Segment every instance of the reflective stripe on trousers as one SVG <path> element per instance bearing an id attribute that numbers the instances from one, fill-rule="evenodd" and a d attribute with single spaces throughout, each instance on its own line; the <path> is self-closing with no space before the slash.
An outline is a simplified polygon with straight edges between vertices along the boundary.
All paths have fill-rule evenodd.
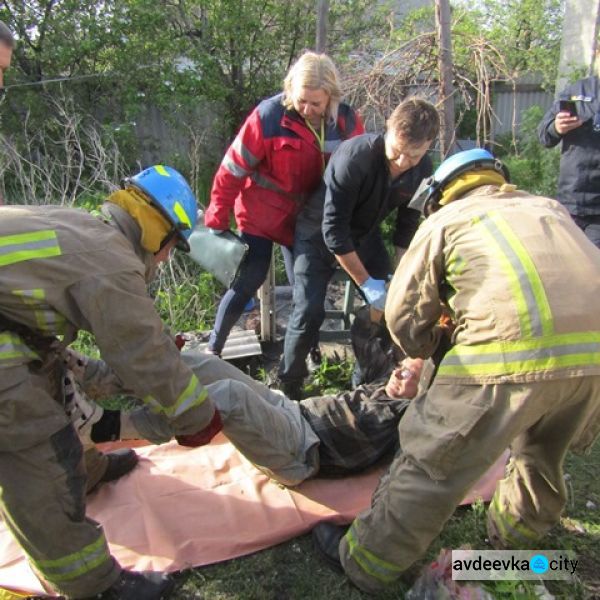
<path id="1" fill-rule="evenodd" d="M 359 544 L 357 540 L 357 535 L 355 529 L 355 524 L 353 523 L 345 536 L 346 541 L 350 550 L 349 555 L 363 570 L 371 576 L 385 583 L 389 583 L 397 579 L 402 572 L 401 568 L 378 557 L 373 553 Z"/>
<path id="2" fill-rule="evenodd" d="M 524 525 L 520 520 L 502 509 L 499 504 L 499 498 L 497 492 L 493 498 L 488 509 L 488 519 L 492 522 L 501 538 L 502 543 L 508 547 L 517 549 L 529 547 L 532 543 L 538 540 L 540 536 L 533 530 Z"/>
<path id="3" fill-rule="evenodd" d="M 58 584 L 78 578 L 95 569 L 105 561 L 112 561 L 104 534 L 102 532 L 96 541 L 79 551 L 62 557 L 58 559 L 31 561 L 48 581 L 52 583 Z"/>

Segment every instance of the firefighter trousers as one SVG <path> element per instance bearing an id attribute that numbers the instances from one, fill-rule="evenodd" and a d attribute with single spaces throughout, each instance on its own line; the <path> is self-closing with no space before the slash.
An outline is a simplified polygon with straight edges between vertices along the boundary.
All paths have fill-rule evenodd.
<path id="1" fill-rule="evenodd" d="M 7 526 L 29 557 L 33 569 L 50 587 L 68 597 L 79 598 L 93 596 L 110 587 L 119 576 L 121 568 L 111 556 L 101 526 L 85 516 L 86 474 L 81 443 L 61 404 L 56 399 L 56 387 L 48 374 L 36 363 L 0 367 L 0 511 Z"/>
<path id="2" fill-rule="evenodd" d="M 505 546 L 533 544 L 559 520 L 566 498 L 562 467 L 567 450 L 571 447 L 580 450 L 590 446 L 600 430 L 600 376 L 584 376 L 580 378 L 518 384 L 465 385 L 434 382 L 427 394 L 414 399 L 399 425 L 401 449 L 374 494 L 371 507 L 356 518 L 340 543 L 340 559 L 347 575 L 362 590 L 374 594 L 398 578 L 412 563 L 421 558 L 467 492 L 508 446 L 512 449 L 512 460 L 505 479 L 499 483 L 488 515 L 490 528 Z"/>

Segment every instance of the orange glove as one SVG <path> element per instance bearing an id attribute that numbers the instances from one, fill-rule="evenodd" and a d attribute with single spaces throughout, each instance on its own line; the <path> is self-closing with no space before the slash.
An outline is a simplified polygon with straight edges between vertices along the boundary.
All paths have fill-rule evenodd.
<path id="1" fill-rule="evenodd" d="M 451 337 L 456 327 L 455 323 L 453 322 L 451 318 L 448 314 L 444 312 L 440 318 L 438 324 L 440 327 L 448 337 Z"/>
<path id="2" fill-rule="evenodd" d="M 212 439 L 222 430 L 223 426 L 219 410 L 215 409 L 214 415 L 209 424 L 203 429 L 193 434 L 188 434 L 175 436 L 179 445 L 190 447 L 197 447 L 209 444 Z"/>

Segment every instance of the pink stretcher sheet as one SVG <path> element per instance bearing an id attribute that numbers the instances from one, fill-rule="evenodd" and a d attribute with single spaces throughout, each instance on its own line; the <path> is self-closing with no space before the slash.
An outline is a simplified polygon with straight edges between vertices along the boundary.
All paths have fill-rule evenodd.
<path id="1" fill-rule="evenodd" d="M 294 490 L 286 489 L 270 480 L 240 455 L 224 436 L 218 435 L 209 446 L 194 449 L 184 448 L 173 442 L 160 446 L 141 446 L 137 450 L 142 460 L 135 470 L 117 482 L 105 485 L 88 499 L 88 515 L 103 524 L 112 553 L 124 567 L 136 570 L 159 570 L 174 571 L 218 562 L 248 554 L 277 544 L 307 532 L 324 519 L 346 524 L 370 504 L 371 495 L 381 474 L 381 468 L 350 478 L 333 480 L 317 479 L 305 482 Z M 41 594 L 43 589 L 3 522 L 0 522 L 0 587 Z M 463 503 L 468 503 L 477 498 L 490 499 L 498 479 L 503 478 L 507 452 L 475 487 Z"/>

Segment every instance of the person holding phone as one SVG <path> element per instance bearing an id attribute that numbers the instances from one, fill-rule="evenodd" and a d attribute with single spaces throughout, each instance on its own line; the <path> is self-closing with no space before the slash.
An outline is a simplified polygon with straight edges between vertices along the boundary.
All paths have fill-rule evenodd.
<path id="1" fill-rule="evenodd" d="M 546 147 L 553 147 L 562 142 L 557 198 L 567 209 L 577 224 L 594 244 L 600 248 L 600 86 L 598 75 L 582 79 L 566 87 L 544 116 L 538 127 L 538 135 L 541 143 Z"/>

